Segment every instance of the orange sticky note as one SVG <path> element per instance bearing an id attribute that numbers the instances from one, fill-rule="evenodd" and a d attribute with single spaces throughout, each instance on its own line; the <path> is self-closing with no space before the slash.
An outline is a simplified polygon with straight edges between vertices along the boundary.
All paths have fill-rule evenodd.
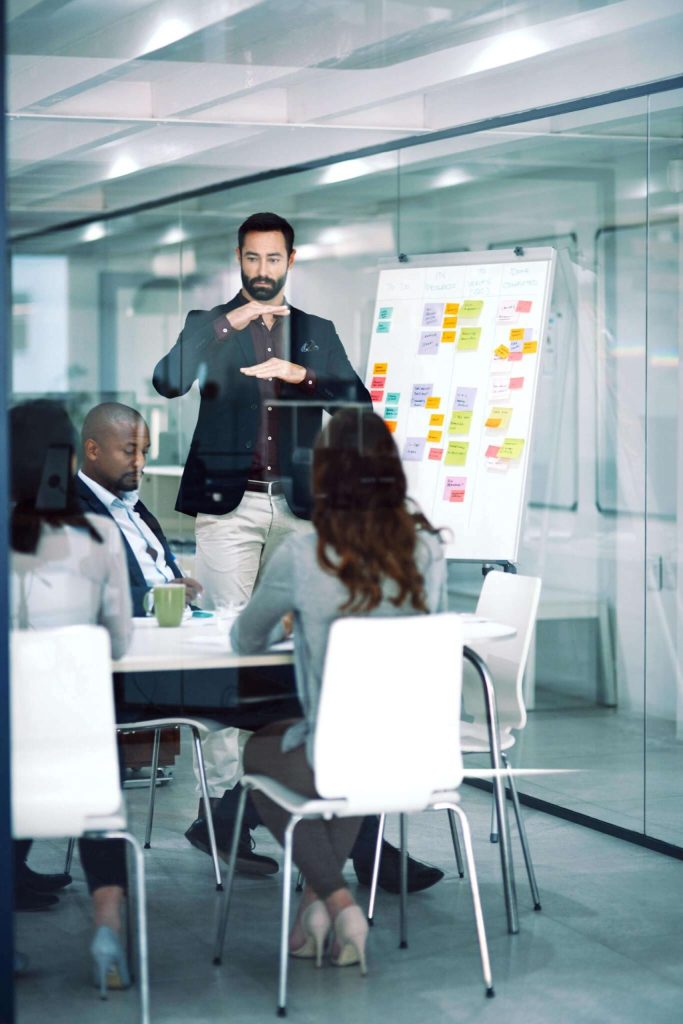
<path id="1" fill-rule="evenodd" d="M 427 435 L 427 441 L 437 443 L 441 441 L 442 435 L 442 431 L 430 430 Z"/>
<path id="2" fill-rule="evenodd" d="M 440 408 L 441 397 L 436 397 L 432 396 L 426 398 L 425 404 L 425 408 L 430 409 L 436 409 Z"/>
<path id="3" fill-rule="evenodd" d="M 502 421 L 502 417 L 498 417 L 490 416 L 485 422 L 485 427 L 492 428 L 494 429 L 500 427 Z"/>
<path id="4" fill-rule="evenodd" d="M 374 364 L 373 369 L 373 376 L 384 376 L 387 374 L 388 366 L 388 362 L 379 362 Z"/>
<path id="5" fill-rule="evenodd" d="M 504 344 L 500 344 L 495 350 L 494 355 L 499 359 L 503 360 L 507 360 L 509 353 L 509 348 Z"/>
<path id="6" fill-rule="evenodd" d="M 457 323 L 457 316 L 444 316 L 443 322 L 442 326 L 444 330 L 448 329 L 452 329 L 456 327 Z"/>
<path id="7" fill-rule="evenodd" d="M 390 432 L 395 432 L 397 427 L 397 420 L 384 420 L 385 424 Z"/>
<path id="8" fill-rule="evenodd" d="M 442 426 L 444 421 L 444 414 L 431 414 L 429 422 L 429 426 Z"/>
<path id="9" fill-rule="evenodd" d="M 509 341 L 519 341 L 523 340 L 524 336 L 524 328 L 514 328 L 510 330 L 509 337 Z"/>
<path id="10" fill-rule="evenodd" d="M 453 316 L 457 315 L 459 311 L 460 305 L 459 303 L 446 303 L 444 310 L 444 316 Z"/>
<path id="11" fill-rule="evenodd" d="M 451 343 L 455 341 L 455 331 L 443 331 L 441 337 L 441 343 Z"/>
<path id="12" fill-rule="evenodd" d="M 537 341 L 526 341 L 523 345 L 523 354 L 536 354 L 538 345 Z"/>

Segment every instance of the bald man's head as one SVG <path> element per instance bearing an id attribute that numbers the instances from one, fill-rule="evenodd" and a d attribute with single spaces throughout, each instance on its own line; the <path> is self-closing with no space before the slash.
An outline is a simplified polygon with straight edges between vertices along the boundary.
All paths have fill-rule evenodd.
<path id="1" fill-rule="evenodd" d="M 86 416 L 81 433 L 83 453 L 82 472 L 110 492 L 119 496 L 138 489 L 150 444 L 149 432 L 145 421 L 137 411 L 120 403 L 103 403 L 93 408 Z"/>

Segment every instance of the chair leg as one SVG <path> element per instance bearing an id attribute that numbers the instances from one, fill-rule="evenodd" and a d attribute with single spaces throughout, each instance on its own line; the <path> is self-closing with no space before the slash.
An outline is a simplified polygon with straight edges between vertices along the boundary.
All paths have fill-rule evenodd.
<path id="1" fill-rule="evenodd" d="M 282 909 L 280 943 L 280 965 L 278 991 L 277 1017 L 286 1017 L 288 961 L 289 957 L 288 945 L 289 925 L 291 906 L 291 886 L 293 831 L 300 820 L 299 816 L 294 815 L 290 819 L 285 830 L 284 839 L 284 859 L 282 881 Z"/>
<path id="2" fill-rule="evenodd" d="M 464 868 L 459 840 L 456 825 L 454 812 L 449 809 L 448 814 L 449 822 L 458 872 L 460 878 L 464 878 Z"/>
<path id="3" fill-rule="evenodd" d="M 515 815 L 529 882 L 535 911 L 541 911 L 540 894 L 538 888 L 534 869 L 518 796 L 517 788 L 514 777 L 510 773 L 508 780 Z M 503 752 L 502 757 L 505 767 L 509 769 L 509 761 Z"/>
<path id="4" fill-rule="evenodd" d="M 213 818 L 208 790 L 204 760 L 199 731 L 196 727 L 191 727 L 196 763 L 200 781 L 205 818 L 207 825 L 208 836 L 215 877 L 217 891 L 222 891 L 223 887 L 218 855 Z"/>
<path id="5" fill-rule="evenodd" d="M 400 937 L 399 948 L 403 949 L 407 948 L 407 859 L 408 855 L 407 844 L 407 823 L 405 814 L 399 814 L 399 821 L 400 843 Z"/>
<path id="6" fill-rule="evenodd" d="M 498 843 L 499 839 L 497 815 L 495 797 L 495 792 L 492 788 L 491 811 L 490 840 L 492 844 Z"/>
<path id="7" fill-rule="evenodd" d="M 70 874 L 72 863 L 75 844 L 75 840 L 73 837 L 68 840 L 64 866 L 64 873 Z"/>
<path id="8" fill-rule="evenodd" d="M 378 883 L 378 879 L 381 861 L 381 854 L 386 818 L 385 814 L 379 815 L 379 824 L 374 859 L 370 893 L 370 897 L 367 917 L 369 925 L 372 926 L 374 922 L 374 913 Z"/>
<path id="9" fill-rule="evenodd" d="M 243 787 L 240 794 L 232 839 L 225 885 L 225 890 L 217 927 L 214 951 L 213 964 L 218 966 L 221 962 L 233 885 L 239 840 L 248 792 L 248 788 Z"/>
<path id="10" fill-rule="evenodd" d="M 160 740 L 160 729 L 155 729 L 154 736 L 150 785 L 150 794 L 148 804 L 148 811 L 144 846 L 145 850 L 150 848 L 151 835 L 153 822 L 156 788 L 156 782 L 158 767 Z"/>
<path id="11" fill-rule="evenodd" d="M 146 906 L 145 868 L 143 853 L 139 843 L 129 832 L 109 832 L 103 834 L 106 838 L 117 839 L 122 839 L 128 843 L 132 849 L 135 863 L 137 927 L 138 935 L 137 939 L 138 951 L 138 981 L 140 996 L 140 1016 L 141 1024 L 149 1024 L 150 1020 L 149 995 L 149 965 L 147 931 Z"/>
<path id="12" fill-rule="evenodd" d="M 462 808 L 454 804 L 449 806 L 459 817 L 462 830 L 474 912 L 480 951 L 482 970 L 486 991 L 486 996 L 490 998 L 494 996 L 494 990 L 483 915 L 478 885 L 470 830 L 468 820 Z"/>

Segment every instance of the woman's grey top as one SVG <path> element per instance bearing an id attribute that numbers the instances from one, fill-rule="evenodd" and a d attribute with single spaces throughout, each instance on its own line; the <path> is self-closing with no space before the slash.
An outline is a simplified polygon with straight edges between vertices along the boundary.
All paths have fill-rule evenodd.
<path id="1" fill-rule="evenodd" d="M 312 761 L 312 745 L 329 631 L 334 620 L 348 614 L 339 610 L 348 597 L 348 591 L 338 578 L 319 564 L 316 551 L 317 533 L 291 536 L 281 545 L 268 563 L 248 605 L 233 625 L 231 639 L 233 649 L 240 654 L 256 653 L 283 638 L 282 617 L 289 612 L 294 613 L 294 650 L 297 690 L 305 718 L 283 734 L 282 750 L 288 751 L 306 742 L 309 761 Z M 445 610 L 445 563 L 438 536 L 425 531 L 419 531 L 414 561 L 424 580 L 426 603 L 430 612 Z M 381 604 L 371 611 L 358 614 L 377 616 L 391 616 L 417 613 L 408 602 L 398 608 L 389 600 L 399 592 L 394 580 L 385 580 Z"/>
<path id="2" fill-rule="evenodd" d="M 11 552 L 11 627 L 21 629 L 40 629 L 80 624 L 102 624 L 110 634 L 113 658 L 120 658 L 128 648 L 132 634 L 132 610 L 127 566 L 119 529 L 115 523 L 102 516 L 86 513 L 86 517 L 103 539 L 99 544 L 84 530 L 69 526 L 55 527 L 43 524 L 37 548 L 33 554 Z"/>

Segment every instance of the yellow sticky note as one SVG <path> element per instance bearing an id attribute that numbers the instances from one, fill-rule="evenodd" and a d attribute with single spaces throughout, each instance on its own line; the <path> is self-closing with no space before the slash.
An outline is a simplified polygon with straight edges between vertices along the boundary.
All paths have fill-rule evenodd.
<path id="1" fill-rule="evenodd" d="M 516 341 L 523 340 L 524 336 L 524 328 L 515 328 L 510 330 L 509 337 L 509 341 Z"/>
<path id="2" fill-rule="evenodd" d="M 506 438 L 500 448 L 497 455 L 497 459 L 504 459 L 513 460 L 517 459 L 521 456 L 525 442 L 524 439 L 510 438 Z"/>
<path id="3" fill-rule="evenodd" d="M 460 329 L 457 347 L 459 351 L 473 351 L 478 348 L 481 332 L 481 328 L 477 327 L 468 327 Z"/>
<path id="4" fill-rule="evenodd" d="M 457 324 L 457 316 L 444 316 L 442 327 L 445 330 L 450 329 L 454 329 Z"/>
<path id="5" fill-rule="evenodd" d="M 387 374 L 388 368 L 388 363 L 384 362 L 380 363 L 379 362 L 374 364 L 373 371 L 373 376 L 383 376 Z"/>
<path id="6" fill-rule="evenodd" d="M 427 442 L 437 442 L 441 441 L 442 435 L 442 431 L 430 430 L 427 435 Z"/>
<path id="7" fill-rule="evenodd" d="M 509 348 L 504 344 L 500 344 L 495 350 L 494 354 L 496 358 L 503 360 L 507 360 L 509 353 Z"/>
<path id="8" fill-rule="evenodd" d="M 528 341 L 523 343 L 523 354 L 533 354 L 537 352 L 538 345 L 537 341 Z"/>
<path id="9" fill-rule="evenodd" d="M 397 428 L 397 420 L 384 420 L 385 424 L 390 432 L 395 432 Z"/>
<path id="10" fill-rule="evenodd" d="M 455 331 L 443 331 L 441 337 L 441 343 L 451 343 L 455 341 Z"/>
<path id="11" fill-rule="evenodd" d="M 467 317 L 474 317 L 479 316 L 483 308 L 483 300 L 465 300 L 462 305 L 459 311 L 460 316 Z"/>
<path id="12" fill-rule="evenodd" d="M 473 412 L 470 410 L 464 411 L 454 411 L 451 416 L 448 429 L 448 434 L 465 435 L 469 434 Z"/>
<path id="13" fill-rule="evenodd" d="M 446 303 L 444 309 L 444 316 L 454 316 L 458 314 L 460 307 L 460 303 Z"/>
<path id="14" fill-rule="evenodd" d="M 426 398 L 425 404 L 425 408 L 430 409 L 436 409 L 440 408 L 441 397 L 438 397 L 431 396 Z"/>
<path id="15" fill-rule="evenodd" d="M 464 466 L 466 462 L 469 446 L 469 442 L 457 441 L 449 441 L 444 464 L 455 466 Z"/>
<path id="16" fill-rule="evenodd" d="M 429 421 L 429 426 L 442 426 L 444 421 L 444 414 L 432 414 Z"/>
<path id="17" fill-rule="evenodd" d="M 493 407 L 490 411 L 489 415 L 485 423 L 486 427 L 496 429 L 500 428 L 507 429 L 512 413 L 512 407 Z"/>

